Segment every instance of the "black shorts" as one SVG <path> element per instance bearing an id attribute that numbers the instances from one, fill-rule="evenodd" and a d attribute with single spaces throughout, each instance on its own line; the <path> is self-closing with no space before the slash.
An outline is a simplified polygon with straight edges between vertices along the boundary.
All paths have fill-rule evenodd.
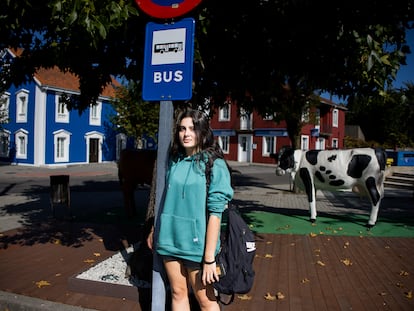
<path id="1" fill-rule="evenodd" d="M 187 260 L 185 259 L 172 256 L 170 256 L 162 255 L 161 258 L 162 258 L 164 262 L 173 261 L 178 261 L 186 268 L 197 270 L 201 270 L 202 266 L 200 262 L 198 262 Z"/>

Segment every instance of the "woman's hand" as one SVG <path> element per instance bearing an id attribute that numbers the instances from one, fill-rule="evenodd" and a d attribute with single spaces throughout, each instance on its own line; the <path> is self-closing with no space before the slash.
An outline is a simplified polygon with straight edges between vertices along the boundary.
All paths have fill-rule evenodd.
<path id="1" fill-rule="evenodd" d="M 211 284 L 219 280 L 219 278 L 216 267 L 216 262 L 214 261 L 210 263 L 208 263 L 204 262 L 203 265 L 202 282 L 205 287 L 207 284 Z"/>
<path id="2" fill-rule="evenodd" d="M 153 239 L 154 227 L 152 227 L 150 233 L 148 235 L 146 240 L 148 248 L 152 251 L 153 251 Z"/>

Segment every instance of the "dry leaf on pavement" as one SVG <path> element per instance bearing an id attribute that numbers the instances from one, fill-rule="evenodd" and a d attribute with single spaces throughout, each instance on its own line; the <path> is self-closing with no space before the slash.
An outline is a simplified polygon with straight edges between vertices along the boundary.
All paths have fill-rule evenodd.
<path id="1" fill-rule="evenodd" d="M 38 288 L 41 288 L 45 286 L 49 286 L 51 285 L 48 281 L 42 280 L 40 281 L 39 281 L 35 283 Z"/>
<path id="2" fill-rule="evenodd" d="M 237 296 L 237 297 L 242 300 L 251 300 L 252 298 L 253 297 L 246 294 L 243 295 L 239 296 Z"/>
<path id="3" fill-rule="evenodd" d="M 272 296 L 269 292 L 263 297 L 267 300 L 271 300 L 270 301 L 276 300 L 276 296 Z"/>

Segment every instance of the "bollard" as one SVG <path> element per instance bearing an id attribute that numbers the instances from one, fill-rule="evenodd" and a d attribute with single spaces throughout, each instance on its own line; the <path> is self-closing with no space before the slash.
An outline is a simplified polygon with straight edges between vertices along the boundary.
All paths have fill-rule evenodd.
<path id="1" fill-rule="evenodd" d="M 69 175 L 50 175 L 50 201 L 53 214 L 53 217 L 55 217 L 55 204 L 65 204 L 71 216 L 70 201 Z"/>

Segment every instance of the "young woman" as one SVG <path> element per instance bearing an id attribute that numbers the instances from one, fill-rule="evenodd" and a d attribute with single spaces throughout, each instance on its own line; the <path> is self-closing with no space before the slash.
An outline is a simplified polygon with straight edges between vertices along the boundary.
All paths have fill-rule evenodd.
<path id="1" fill-rule="evenodd" d="M 218 252 L 220 245 L 220 230 L 222 213 L 233 196 L 230 173 L 220 148 L 214 141 L 214 137 L 206 115 L 200 111 L 189 109 L 181 113 L 177 120 L 173 141 L 170 153 L 170 163 L 167 171 L 165 201 L 158 219 L 159 233 L 157 241 L 153 241 L 152 233 L 148 238 L 148 245 L 156 251 L 162 257 L 172 292 L 172 311 L 179 311 L 190 310 L 189 292 L 191 288 L 202 310 L 220 310 L 214 292 L 213 283 L 219 279 L 216 269 L 215 256 Z"/>

